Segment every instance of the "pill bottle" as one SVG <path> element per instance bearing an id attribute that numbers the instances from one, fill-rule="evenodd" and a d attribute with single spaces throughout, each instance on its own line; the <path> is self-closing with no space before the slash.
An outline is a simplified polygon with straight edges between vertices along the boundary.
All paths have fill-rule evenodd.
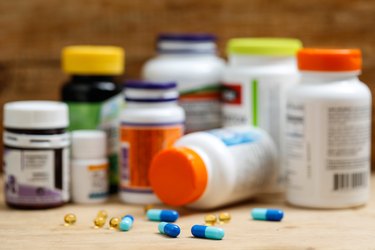
<path id="1" fill-rule="evenodd" d="M 125 83 L 125 97 L 127 105 L 121 115 L 120 136 L 120 160 L 121 164 L 120 171 L 121 175 L 120 179 L 121 189 L 120 197 L 124 202 L 140 204 L 152 204 L 160 202 L 154 194 L 150 186 L 148 175 L 150 164 L 154 155 L 163 149 L 170 147 L 179 138 L 183 135 L 185 114 L 182 108 L 177 105 L 178 97 L 178 91 L 174 82 L 152 82 L 132 80 Z"/>
<path id="2" fill-rule="evenodd" d="M 65 103 L 49 101 L 18 101 L 4 104 L 4 131 L 3 135 L 4 151 L 4 160 L 5 200 L 8 205 L 15 208 L 36 209 L 50 208 L 60 206 L 69 201 L 69 136 L 66 130 L 68 123 L 68 109 Z"/>
<path id="3" fill-rule="evenodd" d="M 361 52 L 357 49 L 303 49 L 298 52 L 298 66 L 301 73 L 301 84 L 292 89 L 288 94 L 286 123 L 287 173 L 287 199 L 289 203 L 300 206 L 315 208 L 346 208 L 365 204 L 369 199 L 370 151 L 371 95 L 367 86 L 358 79 L 361 69 Z"/>
<path id="4" fill-rule="evenodd" d="M 142 73 L 144 79 L 152 81 L 173 81 L 177 82 L 180 95 L 179 103 L 185 111 L 186 115 L 186 133 L 197 131 L 206 130 L 221 127 L 220 82 L 225 65 L 224 61 L 216 55 L 216 36 L 209 34 L 162 34 L 158 36 L 157 49 L 158 55 L 146 62 L 143 68 Z"/>
<path id="5" fill-rule="evenodd" d="M 279 176 L 275 186 L 270 188 L 276 191 L 282 191 L 285 186 L 285 172 L 283 169 L 283 163 L 284 159 L 281 159 L 283 147 L 282 137 L 285 126 L 286 92 L 288 88 L 298 82 L 298 74 L 295 55 L 298 49 L 301 48 L 301 43 L 298 39 L 284 38 L 236 38 L 229 41 L 227 47 L 227 52 L 229 57 L 229 61 L 223 77 L 223 90 L 222 94 L 223 98 L 223 126 L 243 125 L 245 124 L 250 125 L 264 129 L 270 134 L 276 145 L 279 152 Z"/>
<path id="6" fill-rule="evenodd" d="M 111 192 L 116 192 L 118 185 L 118 120 L 123 104 L 122 89 L 121 85 L 117 83 L 115 77 L 121 75 L 124 70 L 124 52 L 122 48 L 111 46 L 68 46 L 63 49 L 62 54 L 62 65 L 64 72 L 70 75 L 70 79 L 65 84 L 62 89 L 62 100 L 68 104 L 70 123 L 69 130 L 84 130 L 100 129 L 106 131 L 108 146 L 108 156 L 110 169 L 109 174 Z"/>
<path id="7" fill-rule="evenodd" d="M 151 165 L 149 176 L 152 188 L 161 201 L 169 205 L 176 206 L 184 205 L 192 208 L 205 209 L 215 208 L 248 199 L 261 192 L 275 181 L 275 174 L 276 148 L 273 141 L 267 133 L 260 129 L 247 126 L 235 126 L 226 128 L 192 133 L 184 136 L 175 143 L 174 147 L 164 150 L 155 156 Z"/>
<path id="8" fill-rule="evenodd" d="M 72 191 L 72 201 L 76 203 L 88 204 L 101 203 L 107 200 L 108 196 L 108 165 L 106 139 L 106 135 L 104 131 L 94 130 L 76 130 L 71 133 L 71 152 L 72 156 L 71 167 Z"/>

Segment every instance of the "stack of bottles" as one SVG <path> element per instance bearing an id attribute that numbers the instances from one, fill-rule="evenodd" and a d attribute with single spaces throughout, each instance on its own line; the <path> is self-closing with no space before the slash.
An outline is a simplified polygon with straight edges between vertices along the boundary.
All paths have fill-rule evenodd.
<path id="1" fill-rule="evenodd" d="M 365 204 L 369 199 L 371 95 L 367 86 L 357 79 L 362 67 L 361 51 L 357 49 L 325 49 L 303 48 L 300 40 L 288 38 L 236 38 L 229 40 L 227 47 L 228 63 L 216 55 L 216 37 L 210 34 L 161 34 L 157 41 L 157 56 L 147 61 L 142 70 L 142 80 L 127 80 L 122 86 L 118 79 L 124 72 L 125 53 L 122 48 L 110 46 L 70 46 L 63 49 L 62 58 L 63 71 L 71 76 L 62 89 L 62 102 L 42 101 L 26 101 L 7 103 L 4 107 L 4 146 L 5 196 L 8 206 L 25 208 L 46 208 L 62 205 L 71 200 L 78 203 L 104 203 L 110 193 L 118 192 L 123 203 L 154 204 L 162 202 L 174 206 L 184 206 L 200 209 L 209 209 L 235 203 L 261 194 L 285 192 L 288 203 L 299 206 L 317 208 L 347 208 Z M 69 192 L 70 181 L 73 188 Z"/>

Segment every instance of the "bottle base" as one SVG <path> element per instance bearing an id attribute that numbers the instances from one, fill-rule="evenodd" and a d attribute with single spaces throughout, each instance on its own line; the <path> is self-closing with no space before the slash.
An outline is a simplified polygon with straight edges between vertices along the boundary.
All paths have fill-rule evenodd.
<path id="1" fill-rule="evenodd" d="M 60 207 L 66 204 L 65 202 L 53 204 L 17 204 L 9 202 L 6 201 L 6 205 L 11 208 L 19 209 L 24 210 L 35 210 L 44 209 L 55 208 Z"/>
<path id="2" fill-rule="evenodd" d="M 310 200 L 308 201 L 304 200 L 292 199 L 288 197 L 286 201 L 289 205 L 302 208 L 311 209 L 345 209 L 358 207 L 365 206 L 367 203 L 367 199 L 360 199 L 349 201 L 340 201 L 336 202 L 330 201 L 314 201 Z"/>

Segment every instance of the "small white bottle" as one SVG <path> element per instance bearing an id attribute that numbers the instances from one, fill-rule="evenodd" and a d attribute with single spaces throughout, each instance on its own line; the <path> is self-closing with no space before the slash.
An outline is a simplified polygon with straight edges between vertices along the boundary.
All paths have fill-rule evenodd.
<path id="1" fill-rule="evenodd" d="M 285 135 L 287 154 L 287 199 L 289 203 L 299 206 L 317 208 L 346 208 L 365 204 L 369 199 L 370 153 L 371 94 L 367 86 L 358 79 L 361 68 L 361 52 L 356 49 L 303 49 L 298 52 L 298 65 L 302 75 L 300 84 L 289 92 L 287 106 L 287 130 Z"/>
<path id="2" fill-rule="evenodd" d="M 297 51 L 302 45 L 300 41 L 296 39 L 284 38 L 236 38 L 229 41 L 227 47 L 229 61 L 223 77 L 223 126 L 244 125 L 250 125 L 261 128 L 268 132 L 276 144 L 280 158 L 282 155 L 283 145 L 282 138 L 285 125 L 284 121 L 286 105 L 286 90 L 298 82 L 298 74 L 295 55 Z M 285 183 L 285 172 L 283 169 L 283 159 L 279 159 L 279 174 L 278 181 L 274 187 L 270 187 L 270 191 L 283 191 Z"/>
<path id="3" fill-rule="evenodd" d="M 173 145 L 173 143 L 183 135 L 185 115 L 183 109 L 177 105 L 178 97 L 178 93 L 176 83 L 172 82 L 151 82 L 130 80 L 125 83 L 125 93 L 126 107 L 121 114 L 120 135 L 120 197 L 124 202 L 138 204 L 151 204 L 160 203 L 160 201 L 154 194 L 151 188 L 148 177 L 148 173 L 151 162 L 154 156 L 160 151 Z"/>
<path id="4" fill-rule="evenodd" d="M 106 201 L 108 197 L 109 186 L 108 179 L 108 165 L 106 136 L 105 132 L 97 130 L 77 130 L 72 132 L 71 136 L 72 138 L 72 159 L 71 163 L 72 185 L 72 201 L 76 203 L 86 204 L 101 203 Z"/>
<path id="5" fill-rule="evenodd" d="M 222 126 L 221 115 L 220 88 L 220 84 L 225 65 L 224 60 L 217 56 L 216 39 L 215 35 L 201 33 L 193 34 L 163 34 L 159 35 L 157 43 L 157 49 L 158 55 L 146 62 L 142 70 L 142 77 L 147 80 L 154 81 L 173 81 L 177 83 L 180 96 L 179 103 L 186 113 L 186 133 L 217 128 Z"/>
<path id="6" fill-rule="evenodd" d="M 157 196 L 166 204 L 174 206 L 185 206 L 202 209 L 210 209 L 247 199 L 261 192 L 276 181 L 276 148 L 270 136 L 262 130 L 248 126 L 240 126 L 193 133 L 184 136 L 175 143 L 175 147 L 162 151 L 153 160 L 149 175 L 152 187 Z"/>

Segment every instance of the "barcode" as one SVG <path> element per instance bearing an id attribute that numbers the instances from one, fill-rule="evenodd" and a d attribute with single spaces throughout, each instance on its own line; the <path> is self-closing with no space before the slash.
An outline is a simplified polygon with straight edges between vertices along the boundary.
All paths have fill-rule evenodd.
<path id="1" fill-rule="evenodd" d="M 358 173 L 346 173 L 334 174 L 333 179 L 333 190 L 335 191 L 353 189 L 365 187 L 367 184 L 367 173 L 365 172 L 360 172 Z"/>

